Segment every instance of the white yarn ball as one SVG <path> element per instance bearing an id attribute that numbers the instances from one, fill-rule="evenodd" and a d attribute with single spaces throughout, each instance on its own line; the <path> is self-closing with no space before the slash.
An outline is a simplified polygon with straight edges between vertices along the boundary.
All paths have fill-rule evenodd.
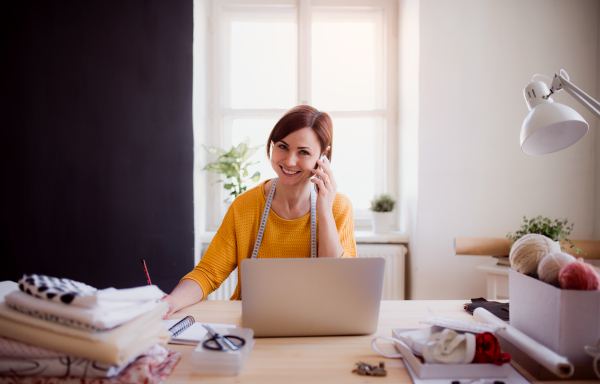
<path id="1" fill-rule="evenodd" d="M 576 261 L 576 258 L 569 254 L 562 252 L 553 252 L 555 253 L 550 253 L 543 257 L 539 263 L 537 271 L 540 280 L 552 285 L 559 286 L 559 280 L 558 278 L 560 270 L 563 266 L 571 262 Z"/>
<path id="2" fill-rule="evenodd" d="M 522 237 L 513 244 L 510 252 L 509 259 L 511 263 L 511 267 L 518 272 L 529 275 L 536 276 L 539 263 L 544 256 L 550 253 L 561 251 L 559 243 L 553 241 L 549 238 L 545 236 L 537 234 L 529 234 Z"/>

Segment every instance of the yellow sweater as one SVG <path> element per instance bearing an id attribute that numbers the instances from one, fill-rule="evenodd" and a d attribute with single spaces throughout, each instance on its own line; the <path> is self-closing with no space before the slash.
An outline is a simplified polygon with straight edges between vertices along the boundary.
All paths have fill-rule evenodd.
<path id="1" fill-rule="evenodd" d="M 220 227 L 199 264 L 188 274 L 182 279 L 190 279 L 196 282 L 201 286 L 205 297 L 218 288 L 231 272 L 238 268 L 238 284 L 231 300 L 237 300 L 241 295 L 241 261 L 251 257 L 258 232 L 263 210 L 266 203 L 266 198 L 263 191 L 265 182 L 247 191 L 236 198 L 230 207 Z M 297 258 L 310 257 L 310 212 L 301 218 L 290 220 L 279 218 L 271 209 L 257 258 Z M 349 199 L 341 193 L 337 193 L 334 200 L 333 213 L 342 246 L 344 250 L 342 257 L 356 257 L 356 245 L 354 235 L 352 204 Z M 318 217 L 317 219 L 317 245 L 318 243 Z"/>

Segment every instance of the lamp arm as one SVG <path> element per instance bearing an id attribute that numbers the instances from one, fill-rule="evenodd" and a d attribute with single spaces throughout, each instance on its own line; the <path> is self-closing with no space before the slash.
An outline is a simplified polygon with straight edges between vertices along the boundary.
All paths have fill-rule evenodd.
<path id="1" fill-rule="evenodd" d="M 561 73 L 558 76 L 562 84 L 562 88 L 574 98 L 583 105 L 599 119 L 600 119 L 600 103 L 594 99 L 578 87 L 565 78 Z"/>

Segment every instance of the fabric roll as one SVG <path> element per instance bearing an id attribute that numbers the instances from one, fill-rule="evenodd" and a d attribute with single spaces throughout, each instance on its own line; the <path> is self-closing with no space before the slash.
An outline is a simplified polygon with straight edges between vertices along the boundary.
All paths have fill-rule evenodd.
<path id="1" fill-rule="evenodd" d="M 573 375 L 574 371 L 573 365 L 564 357 L 557 354 L 553 351 L 539 343 L 520 331 L 501 320 L 490 312 L 483 308 L 477 308 L 473 313 L 474 319 L 483 323 L 494 324 L 503 327 L 495 333 L 504 338 L 543 366 L 561 378 L 567 378 Z"/>

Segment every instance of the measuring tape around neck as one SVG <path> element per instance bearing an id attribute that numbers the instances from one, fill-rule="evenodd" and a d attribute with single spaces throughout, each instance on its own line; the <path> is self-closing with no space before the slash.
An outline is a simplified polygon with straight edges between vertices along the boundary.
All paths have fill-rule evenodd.
<path id="1" fill-rule="evenodd" d="M 278 178 L 275 178 L 266 201 L 262 215 L 259 228 L 251 258 L 257 258 L 269 215 L 275 191 Z M 310 189 L 311 191 L 311 210 L 310 214 L 311 218 L 311 258 L 317 258 L 316 232 L 317 219 L 316 210 L 316 199 L 317 195 L 314 186 L 311 185 Z"/>

